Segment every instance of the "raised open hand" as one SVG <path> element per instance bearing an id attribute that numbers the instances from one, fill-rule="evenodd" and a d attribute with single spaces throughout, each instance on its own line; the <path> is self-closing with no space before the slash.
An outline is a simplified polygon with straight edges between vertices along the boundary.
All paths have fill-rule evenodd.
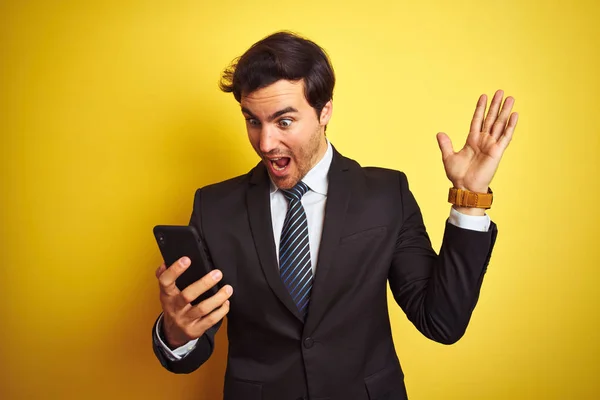
<path id="1" fill-rule="evenodd" d="M 466 143 L 460 151 L 455 153 L 450 139 L 444 132 L 438 133 L 437 138 L 442 155 L 443 163 L 448 179 L 453 183 L 454 187 L 471 191 L 483 193 L 487 192 L 490 183 L 497 169 L 503 153 L 511 141 L 518 118 L 518 113 L 511 113 L 514 102 L 513 97 L 507 97 L 502 106 L 503 91 L 498 89 L 493 98 L 484 121 L 487 99 L 485 94 L 481 95 L 477 103 L 476 109 L 471 123 L 470 130 Z"/>

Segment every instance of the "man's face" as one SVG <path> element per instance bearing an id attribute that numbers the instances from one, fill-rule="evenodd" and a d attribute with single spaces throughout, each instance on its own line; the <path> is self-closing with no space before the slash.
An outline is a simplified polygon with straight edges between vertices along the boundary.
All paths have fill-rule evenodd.
<path id="1" fill-rule="evenodd" d="M 248 136 L 253 147 L 267 168 L 270 176 L 274 183 L 281 189 L 290 189 L 303 178 L 310 169 L 322 158 L 326 151 L 327 145 L 325 138 L 324 129 L 330 118 L 332 110 L 331 101 L 326 104 L 318 119 L 314 109 L 310 106 L 305 97 L 303 81 L 292 82 L 284 80 L 280 80 L 266 87 L 242 96 L 240 104 L 246 121 Z"/>

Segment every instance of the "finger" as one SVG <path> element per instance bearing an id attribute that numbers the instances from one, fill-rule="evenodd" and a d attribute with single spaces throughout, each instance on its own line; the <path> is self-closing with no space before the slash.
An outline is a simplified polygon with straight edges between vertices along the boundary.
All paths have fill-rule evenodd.
<path id="1" fill-rule="evenodd" d="M 490 133 L 494 139 L 498 140 L 499 138 L 505 130 L 507 122 L 513 107 L 515 100 L 510 96 L 505 99 L 503 106 L 499 116 L 494 124 Z"/>
<path id="2" fill-rule="evenodd" d="M 493 125 L 496 120 L 500 106 L 501 105 L 504 92 L 501 90 L 497 90 L 491 102 L 483 127 L 482 132 L 489 133 Z"/>
<path id="3" fill-rule="evenodd" d="M 470 134 L 477 134 L 481 132 L 483 124 L 485 111 L 487 103 L 487 96 L 484 94 L 479 97 L 473 117 L 470 127 Z"/>
<path id="4" fill-rule="evenodd" d="M 442 159 L 444 160 L 448 157 L 454 154 L 454 152 L 451 140 L 445 133 L 441 132 L 436 135 L 439 147 L 442 153 Z"/>
<path id="5" fill-rule="evenodd" d="M 183 301 L 187 304 L 194 300 L 199 296 L 207 291 L 216 285 L 222 278 L 222 271 L 215 269 L 197 281 L 186 287 L 181 293 L 181 297 Z"/>
<path id="6" fill-rule="evenodd" d="M 208 315 L 216 309 L 220 307 L 230 298 L 233 293 L 233 289 L 230 285 L 226 285 L 218 291 L 216 294 L 205 300 L 193 307 L 186 313 L 186 317 L 193 319 L 199 319 L 204 317 Z"/>
<path id="7" fill-rule="evenodd" d="M 517 113 L 513 113 L 510 117 L 507 127 L 503 134 L 500 138 L 498 142 L 500 146 L 503 150 L 507 147 L 512 139 L 514 130 L 517 124 L 518 119 L 518 115 Z"/>
<path id="8" fill-rule="evenodd" d="M 176 280 L 189 266 L 191 262 L 188 257 L 181 257 L 178 261 L 174 263 L 163 273 L 158 278 L 159 282 L 160 290 L 164 293 L 169 296 L 175 296 L 180 293 L 179 289 L 175 285 Z"/>
<path id="9" fill-rule="evenodd" d="M 221 320 L 229 312 L 230 308 L 230 301 L 228 300 L 223 303 L 223 305 L 214 311 L 210 314 L 199 320 L 195 325 L 204 332 L 213 326 Z"/>
<path id="10" fill-rule="evenodd" d="M 155 272 L 156 277 L 159 278 L 162 273 L 166 270 L 166 266 L 165 263 L 162 263 L 157 269 Z"/>

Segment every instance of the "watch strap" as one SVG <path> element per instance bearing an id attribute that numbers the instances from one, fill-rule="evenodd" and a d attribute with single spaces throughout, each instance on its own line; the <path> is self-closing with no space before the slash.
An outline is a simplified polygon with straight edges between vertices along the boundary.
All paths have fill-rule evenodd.
<path id="1" fill-rule="evenodd" d="M 488 193 L 484 193 L 472 192 L 467 190 L 455 188 L 454 187 L 449 189 L 448 202 L 457 206 L 464 207 L 490 209 L 493 201 L 493 193 L 491 189 L 492 188 L 488 188 Z"/>

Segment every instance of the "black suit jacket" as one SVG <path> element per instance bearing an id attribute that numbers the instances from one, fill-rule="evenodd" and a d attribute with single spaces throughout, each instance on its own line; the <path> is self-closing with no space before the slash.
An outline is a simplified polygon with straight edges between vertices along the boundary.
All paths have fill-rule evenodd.
<path id="1" fill-rule="evenodd" d="M 403 173 L 379 168 L 364 168 L 354 161 L 342 156 L 335 150 L 329 174 L 329 186 L 322 237 L 307 319 L 304 324 L 280 277 L 273 236 L 270 209 L 269 178 L 265 167 L 260 163 L 246 175 L 200 189 L 196 193 L 191 222 L 201 233 L 213 264 L 224 272 L 223 282 L 235 287 L 227 323 L 229 348 L 224 390 L 224 400 L 394 400 L 407 398 L 402 370 L 394 348 L 390 325 L 386 292 L 388 283 L 396 301 L 419 331 L 432 340 L 447 344 L 457 341 L 464 333 L 477 301 L 483 277 L 489 261 L 497 231 L 495 224 L 485 233 L 462 229 L 447 223 L 439 256 L 433 250 L 418 207 Z M 183 359 L 176 362 L 168 361 L 155 345 L 154 351 L 164 367 L 175 373 L 189 373 L 204 363 L 212 353 L 218 324 L 201 337 L 195 349 Z"/>

